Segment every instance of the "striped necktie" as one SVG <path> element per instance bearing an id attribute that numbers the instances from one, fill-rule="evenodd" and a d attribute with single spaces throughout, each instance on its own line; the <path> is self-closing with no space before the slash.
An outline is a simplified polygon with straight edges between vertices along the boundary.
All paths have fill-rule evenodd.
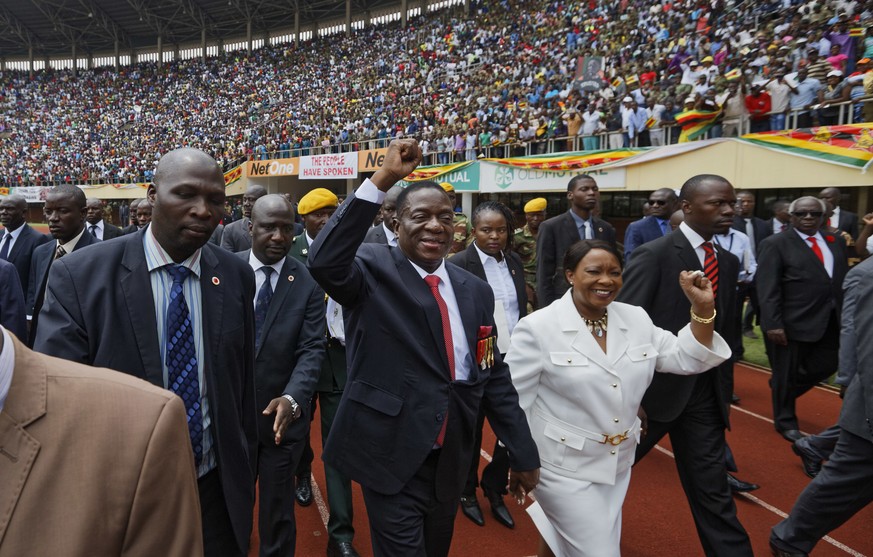
<path id="1" fill-rule="evenodd" d="M 718 283 L 718 262 L 712 242 L 703 242 L 702 247 L 705 253 L 704 264 L 704 272 L 707 277 L 712 283 L 713 295 L 717 295 Z"/>

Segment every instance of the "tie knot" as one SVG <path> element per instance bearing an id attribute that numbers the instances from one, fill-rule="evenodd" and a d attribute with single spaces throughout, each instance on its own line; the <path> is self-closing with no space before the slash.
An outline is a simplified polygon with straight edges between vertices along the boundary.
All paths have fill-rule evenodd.
<path id="1" fill-rule="evenodd" d="M 440 277 L 435 275 L 428 275 L 424 277 L 425 282 L 429 285 L 431 289 L 439 288 L 438 287 L 441 281 Z"/>
<path id="2" fill-rule="evenodd" d="M 810 236 L 807 238 L 808 241 L 814 245 L 817 245 L 816 237 Z"/>
<path id="3" fill-rule="evenodd" d="M 714 249 L 712 243 L 710 242 L 705 242 L 702 244 L 702 248 L 706 254 L 710 254 L 714 253 Z"/>
<path id="4" fill-rule="evenodd" d="M 263 266 L 261 269 L 267 279 L 270 279 L 272 274 L 275 272 L 275 269 L 269 266 Z"/>
<path id="5" fill-rule="evenodd" d="M 182 265 L 178 265 L 170 264 L 165 267 L 172 277 L 173 279 L 174 285 L 181 285 L 185 280 L 191 273 L 190 269 Z"/>
<path id="6" fill-rule="evenodd" d="M 62 257 L 67 253 L 65 249 L 60 245 L 57 246 L 56 255 L 56 259 L 58 259 Z"/>

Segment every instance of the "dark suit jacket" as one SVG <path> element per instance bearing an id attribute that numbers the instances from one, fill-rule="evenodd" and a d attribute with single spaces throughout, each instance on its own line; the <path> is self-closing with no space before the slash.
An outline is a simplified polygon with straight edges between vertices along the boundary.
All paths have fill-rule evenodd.
<path id="1" fill-rule="evenodd" d="M 771 217 L 771 218 L 765 221 L 769 231 L 768 236 L 772 236 L 773 235 L 777 233 L 775 232 L 774 231 L 774 221 L 776 221 L 775 217 Z M 779 224 L 780 224 L 781 227 L 781 221 Z M 786 224 L 786 228 L 787 230 L 787 226 Z"/>
<path id="2" fill-rule="evenodd" d="M 544 307 L 562 296 L 570 288 L 564 276 L 563 261 L 564 255 L 571 245 L 579 241 L 579 232 L 575 221 L 569 211 L 547 220 L 541 224 L 537 239 L 537 295 L 539 307 Z M 607 222 L 597 218 L 593 218 L 593 229 L 595 238 L 603 240 L 615 245 L 616 239 L 614 228 Z"/>
<path id="3" fill-rule="evenodd" d="M 290 443 L 304 439 L 309 430 L 310 402 L 313 396 L 324 356 L 325 342 L 324 334 L 325 326 L 324 293 L 304 265 L 292 258 L 286 257 L 263 325 L 261 342 L 255 349 L 255 396 L 257 409 L 263 411 L 272 399 L 288 394 L 301 406 L 302 416 L 288 426 L 283 442 Z M 259 411 L 258 424 L 258 434 L 262 443 L 272 443 L 274 415 L 263 416 Z M 251 250 L 236 254 L 248 264 Z"/>
<path id="4" fill-rule="evenodd" d="M 144 251 L 143 231 L 117 240 L 101 242 L 58 260 L 52 266 L 34 349 L 41 352 L 73 361 L 117 370 L 146 380 L 163 388 L 162 364 L 152 292 Z M 257 439 L 253 368 L 254 358 L 254 330 L 253 317 L 254 277 L 250 266 L 235 256 L 207 243 L 201 253 L 202 320 L 204 327 L 204 368 L 222 489 L 240 549 L 248 547 L 254 500 L 254 463 L 248 455 L 255 455 Z"/>
<path id="5" fill-rule="evenodd" d="M 659 221 L 655 216 L 648 216 L 643 219 L 630 223 L 626 231 L 624 241 L 624 251 L 625 265 L 629 262 L 633 251 L 639 246 L 663 236 Z"/>
<path id="6" fill-rule="evenodd" d="M 130 224 L 122 229 L 123 236 L 124 235 L 134 234 L 140 230 L 142 230 L 135 224 Z"/>
<path id="7" fill-rule="evenodd" d="M 506 365 L 497 353 L 492 366 L 480 367 L 475 359 L 477 339 L 484 335 L 481 327 L 493 327 L 493 295 L 489 285 L 455 265 L 446 266 L 457 300 L 470 350 L 470 379 L 453 382 L 449 373 L 439 309 L 429 288 L 400 249 L 362 242 L 380 205 L 358 199 L 352 194 L 338 209 L 313 244 L 308 263 L 313 276 L 344 309 L 346 341 L 349 358 L 349 379 L 324 451 L 324 460 L 343 474 L 378 493 L 396 494 L 404 487 L 429 456 L 448 412 L 447 430 L 437 470 L 436 495 L 443 502 L 459 497 L 471 460 L 478 413 L 482 404 L 496 434 L 508 446 L 512 468 L 522 471 L 539 468 L 539 457 Z"/>
<path id="8" fill-rule="evenodd" d="M 122 229 L 104 220 L 103 223 L 104 228 L 103 233 L 103 241 L 108 240 L 116 238 L 124 235 Z M 86 223 L 86 229 L 88 226 Z"/>
<path id="9" fill-rule="evenodd" d="M 36 248 L 33 254 L 30 273 L 31 281 L 28 287 L 26 302 L 26 310 L 32 317 L 28 346 L 32 347 L 36 336 L 40 311 L 43 305 L 47 281 L 57 247 L 57 241 L 52 241 Z M 85 230 L 75 247 L 74 252 L 78 251 L 83 248 L 101 242 Z"/>
<path id="10" fill-rule="evenodd" d="M 825 333 L 831 313 L 835 311 L 839 320 L 842 302 L 842 286 L 847 270 L 847 258 L 842 238 L 838 235 L 832 236 L 825 234 L 825 243 L 834 255 L 833 278 L 829 277 L 824 267 L 815 255 L 807 242 L 798 235 L 792 226 L 785 231 L 772 236 L 762 243 L 758 259 L 758 270 L 756 276 L 758 298 L 761 310 L 761 326 L 764 331 L 783 329 L 790 341 L 813 342 L 820 340 Z M 833 238 L 831 243 L 826 238 Z"/>
<path id="11" fill-rule="evenodd" d="M 29 287 L 29 281 L 32 257 L 33 252 L 35 248 L 52 240 L 51 236 L 40 233 L 25 223 L 22 230 L 8 254 L 7 261 L 15 266 L 18 272 L 22 289 L 26 294 Z M 6 231 L 4 230 L 0 237 L 0 242 L 4 238 Z"/>
<path id="12" fill-rule="evenodd" d="M 251 249 L 251 235 L 249 229 L 249 219 L 244 217 L 225 226 L 221 239 L 221 247 L 234 252 L 239 252 Z"/>
<path id="13" fill-rule="evenodd" d="M 209 242 L 216 246 L 220 247 L 221 243 L 221 239 L 223 235 L 224 225 L 219 223 L 210 238 Z"/>
<path id="14" fill-rule="evenodd" d="M 859 224 L 858 215 L 841 207 L 840 209 L 839 220 L 837 228 L 840 232 L 846 232 L 851 235 L 853 239 L 857 238 L 859 229 Z"/>
<path id="15" fill-rule="evenodd" d="M 518 254 L 511 252 L 506 252 L 506 258 L 507 266 L 509 270 L 514 284 L 519 311 L 519 320 L 527 315 L 527 294 L 524 280 L 523 265 Z M 463 250 L 449 257 L 447 261 L 460 267 L 468 271 L 482 280 L 487 282 L 485 271 L 478 253 L 472 244 Z"/>
<path id="16" fill-rule="evenodd" d="M 27 329 L 24 296 L 15 267 L 6 261 L 0 259 L 0 297 L 0 324 L 23 342 L 27 342 Z"/>
<path id="17" fill-rule="evenodd" d="M 689 323 L 691 306 L 679 284 L 679 273 L 683 270 L 702 270 L 699 258 L 683 232 L 679 228 L 670 234 L 647 243 L 637 249 L 632 260 L 623 273 L 624 283 L 617 300 L 644 308 L 656 326 L 676 333 Z M 669 422 L 677 418 L 687 405 L 699 375 L 685 376 L 657 372 L 643 399 L 642 405 L 651 420 Z M 734 320 L 737 278 L 739 273 L 739 262 L 736 256 L 716 244 L 719 272 L 719 284 L 717 293 L 715 329 L 731 347 L 736 339 Z M 713 383 L 724 423 L 728 425 L 728 409 L 732 388 L 732 361 L 723 364 L 706 372 L 702 376 L 715 375 Z"/>
<path id="18" fill-rule="evenodd" d="M 754 232 L 755 253 L 757 253 L 761 243 L 763 240 L 772 235 L 773 231 L 773 223 L 769 221 L 765 221 L 757 217 L 752 217 L 751 221 Z M 745 219 L 739 215 L 735 216 L 732 228 L 741 232 L 746 233 L 746 226 Z"/>
<path id="19" fill-rule="evenodd" d="M 380 243 L 378 244 L 388 245 L 388 241 L 387 237 L 385 233 L 384 225 L 380 223 L 378 226 L 372 227 L 368 230 L 364 240 L 365 243 Z"/>

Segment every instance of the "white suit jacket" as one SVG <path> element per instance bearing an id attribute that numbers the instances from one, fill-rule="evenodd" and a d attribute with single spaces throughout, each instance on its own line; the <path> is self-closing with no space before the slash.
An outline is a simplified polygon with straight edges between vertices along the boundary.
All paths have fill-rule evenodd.
<path id="1" fill-rule="evenodd" d="M 607 353 L 602 351 L 585 325 L 572 302 L 570 289 L 562 298 L 522 319 L 515 328 L 506 358 L 521 407 L 525 412 L 540 453 L 541 466 L 563 476 L 599 483 L 613 485 L 617 475 L 633 465 L 635 447 L 639 439 L 638 407 L 655 371 L 683 374 L 699 373 L 714 367 L 730 357 L 732 351 L 716 332 L 711 350 L 698 343 L 687 326 L 676 335 L 655 326 L 643 308 L 618 302 L 611 303 L 608 308 Z M 621 434 L 629 437 L 619 444 Z M 604 442 L 606 437 L 613 437 L 613 442 Z"/>

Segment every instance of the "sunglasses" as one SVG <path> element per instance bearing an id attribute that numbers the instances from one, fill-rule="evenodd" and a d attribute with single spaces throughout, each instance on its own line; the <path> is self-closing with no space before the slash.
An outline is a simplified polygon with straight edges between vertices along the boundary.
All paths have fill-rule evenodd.
<path id="1" fill-rule="evenodd" d="M 651 200 L 651 198 L 648 202 L 650 206 L 657 206 L 666 205 L 668 201 L 662 200 Z"/>
<path id="2" fill-rule="evenodd" d="M 796 217 L 801 218 L 809 216 L 816 218 L 822 217 L 824 213 L 820 211 L 797 211 L 790 213 Z"/>

